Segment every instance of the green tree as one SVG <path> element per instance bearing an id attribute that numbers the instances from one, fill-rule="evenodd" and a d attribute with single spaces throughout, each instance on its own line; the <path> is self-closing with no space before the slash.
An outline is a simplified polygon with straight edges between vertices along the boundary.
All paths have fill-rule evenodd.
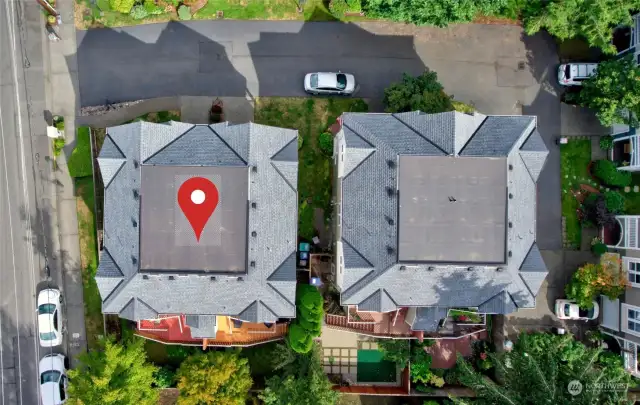
<path id="1" fill-rule="evenodd" d="M 588 263 L 579 268 L 574 274 L 572 278 L 565 288 L 565 292 L 568 298 L 576 301 L 579 307 L 588 309 L 593 307 L 593 302 L 598 296 L 603 294 L 613 300 L 617 298 L 621 295 L 628 284 L 626 273 L 621 268 L 620 260 L 615 256 L 606 253 L 601 260 L 602 264 L 596 264 Z"/>
<path id="2" fill-rule="evenodd" d="M 403 339 L 380 339 L 377 341 L 378 345 L 378 350 L 383 353 L 383 359 L 394 362 L 401 368 L 405 368 L 410 358 L 411 353 L 410 348 L 410 341 Z"/>
<path id="3" fill-rule="evenodd" d="M 157 392 L 153 387 L 155 380 L 154 375 L 158 368 L 146 362 L 143 339 L 136 339 L 124 345 L 117 343 L 110 339 L 104 339 L 101 343 L 101 350 L 93 350 L 79 356 L 80 366 L 69 371 L 68 403 L 73 405 L 90 404 L 117 405 L 156 405 L 158 398 Z"/>
<path id="4" fill-rule="evenodd" d="M 443 27 L 452 23 L 467 22 L 471 21 L 478 15 L 495 15 L 508 4 L 508 0 L 404 0 L 400 1 L 394 0 L 366 0 L 362 6 L 368 17 L 388 19 L 420 25 L 432 25 Z"/>
<path id="5" fill-rule="evenodd" d="M 598 118 L 603 126 L 610 126 L 615 123 L 626 124 L 637 127 L 640 114 L 640 68 L 630 55 L 628 57 L 601 62 L 598 66 L 596 74 L 584 81 L 580 92 L 575 95 L 580 105 L 587 107 L 595 111 Z M 593 12 L 588 9 L 589 14 Z"/>
<path id="6" fill-rule="evenodd" d="M 298 354 L 296 360 L 283 368 L 284 374 L 267 379 L 265 390 L 259 396 L 266 405 L 335 405 L 340 394 L 332 390 L 332 386 L 322 368 L 318 346 L 314 348 L 308 354 Z"/>
<path id="7" fill-rule="evenodd" d="M 443 87 L 438 81 L 436 72 L 426 70 L 422 75 L 415 77 L 404 74 L 401 82 L 393 84 L 384 90 L 384 96 L 383 101 L 386 111 L 391 113 L 404 112 L 419 110 L 428 113 L 434 113 L 450 111 L 454 109 L 451 97 L 445 93 Z"/>
<path id="8" fill-rule="evenodd" d="M 590 46 L 601 48 L 606 53 L 615 54 L 616 50 L 612 43 L 613 28 L 620 24 L 632 25 L 631 12 L 640 8 L 640 0 L 553 0 L 546 2 L 536 2 L 539 7 L 527 7 L 529 12 L 525 14 L 525 19 L 524 23 L 527 34 L 531 35 L 545 28 L 552 35 L 562 40 L 581 37 L 585 38 Z"/>
<path id="9" fill-rule="evenodd" d="M 473 368 L 472 364 L 458 355 L 458 365 L 461 383 L 466 386 L 472 388 L 480 399 L 494 405 L 530 405 L 551 404 L 555 405 L 574 404 L 627 404 L 627 389 L 631 386 L 632 378 L 624 369 L 619 355 L 614 358 L 598 349 L 587 348 L 570 335 L 556 335 L 544 333 L 520 334 L 520 336 L 512 352 L 498 354 L 488 353 L 501 377 L 502 383 L 498 384 L 487 378 Z M 571 395 L 568 390 L 569 382 L 578 380 L 584 389 L 577 395 Z M 464 400 L 453 398 L 455 403 L 464 404 Z"/>
<path id="10" fill-rule="evenodd" d="M 298 285 L 296 292 L 297 314 L 295 322 L 290 326 L 289 330 L 288 341 L 292 349 L 299 353 L 306 353 L 311 349 L 313 337 L 320 336 L 323 317 L 323 300 L 322 296 L 315 286 L 307 284 Z"/>
<path id="11" fill-rule="evenodd" d="M 245 404 L 248 392 L 252 385 L 252 380 L 247 359 L 240 357 L 237 351 L 208 351 L 190 356 L 181 364 L 176 374 L 177 386 L 180 391 L 177 405 L 200 405 L 204 404 L 221 405 L 241 405 Z"/>

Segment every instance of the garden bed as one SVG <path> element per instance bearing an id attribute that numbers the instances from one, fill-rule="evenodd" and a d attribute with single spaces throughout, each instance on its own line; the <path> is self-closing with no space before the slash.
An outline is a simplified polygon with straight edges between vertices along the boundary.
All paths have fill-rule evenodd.
<path id="1" fill-rule="evenodd" d="M 362 99 L 346 98 L 260 98 L 256 100 L 254 119 L 256 123 L 287 128 L 298 129 L 300 138 L 298 156 L 299 162 L 298 185 L 299 207 L 299 218 L 298 236 L 309 241 L 316 233 L 314 225 L 314 208 L 324 209 L 325 219 L 325 226 L 328 226 L 332 210 L 331 206 L 332 190 L 332 157 L 326 148 L 321 150 L 320 141 L 321 137 L 343 112 L 366 112 L 368 108 L 367 104 Z"/>
<path id="2" fill-rule="evenodd" d="M 578 249 L 581 244 L 581 232 L 582 228 L 579 220 L 578 211 L 580 204 L 574 195 L 573 191 L 579 190 L 581 184 L 592 184 L 593 182 L 588 171 L 588 167 L 591 160 L 591 139 L 570 139 L 568 143 L 560 145 L 561 165 L 561 181 L 562 195 L 561 199 L 562 207 L 562 215 L 565 221 L 564 238 L 565 247 L 568 248 Z"/>

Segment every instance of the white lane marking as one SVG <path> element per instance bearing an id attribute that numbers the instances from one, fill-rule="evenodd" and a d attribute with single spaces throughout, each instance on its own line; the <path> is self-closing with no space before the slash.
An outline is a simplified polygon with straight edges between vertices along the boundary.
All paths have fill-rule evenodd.
<path id="1" fill-rule="evenodd" d="M 15 14 L 14 1 L 5 1 L 5 8 L 8 18 L 8 29 L 11 42 L 11 52 L 12 68 L 15 90 L 17 121 L 21 160 L 22 184 L 25 207 L 25 213 L 28 244 L 28 254 L 31 273 L 33 272 L 33 261 L 32 246 L 30 238 L 31 227 L 30 226 L 30 210 L 28 198 L 26 170 L 24 151 L 24 143 L 21 106 L 18 85 L 19 85 L 17 63 L 17 46 L 15 28 Z M 20 399 L 20 405 L 23 401 L 22 388 L 22 367 L 20 341 L 20 324 L 18 303 L 17 282 L 17 275 L 15 261 L 15 252 L 13 248 L 13 229 L 11 229 L 12 254 L 14 278 L 14 286 L 16 317 L 16 324 L 18 333 L 17 344 L 18 371 Z M 38 356 L 37 347 L 34 347 L 37 362 Z M 3 152 L 5 155 L 5 169 L 6 167 L 6 152 L 3 145 Z M 7 184 L 7 192 L 8 190 L 8 176 L 6 172 L 5 173 Z M 32 282 L 30 290 L 34 291 L 35 287 Z M 35 390 L 38 396 L 40 390 Z"/>

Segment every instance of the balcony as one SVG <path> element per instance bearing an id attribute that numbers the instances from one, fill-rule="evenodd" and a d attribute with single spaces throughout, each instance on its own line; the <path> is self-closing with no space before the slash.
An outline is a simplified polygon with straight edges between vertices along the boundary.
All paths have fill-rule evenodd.
<path id="1" fill-rule="evenodd" d="M 405 322 L 406 308 L 387 313 L 369 312 L 360 312 L 354 307 L 349 307 L 347 316 L 326 314 L 325 317 L 325 322 L 328 327 L 372 336 L 383 337 L 413 338 L 414 336 L 409 325 Z"/>
<path id="2" fill-rule="evenodd" d="M 218 316 L 216 320 L 218 328 L 215 338 L 202 339 L 192 337 L 190 330 L 185 321 L 185 315 L 161 315 L 158 319 L 139 321 L 135 334 L 142 337 L 168 344 L 176 344 L 208 347 L 213 346 L 252 346 L 261 343 L 283 339 L 287 335 L 288 323 L 278 323 L 269 325 L 258 323 L 252 323 L 235 320 L 227 316 Z"/>

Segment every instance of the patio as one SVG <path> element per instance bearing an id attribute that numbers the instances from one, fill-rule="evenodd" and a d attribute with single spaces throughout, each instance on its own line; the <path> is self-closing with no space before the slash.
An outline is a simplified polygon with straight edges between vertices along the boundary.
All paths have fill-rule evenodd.
<path id="1" fill-rule="evenodd" d="M 460 353 L 463 357 L 467 357 L 473 355 L 473 345 L 475 341 L 482 340 L 486 340 L 488 337 L 486 330 L 482 330 L 482 331 L 465 336 L 453 339 L 440 339 L 436 340 L 434 345 L 424 348 L 424 350 L 432 356 L 431 368 L 446 369 L 452 368 L 455 366 L 457 358 L 457 353 Z"/>

